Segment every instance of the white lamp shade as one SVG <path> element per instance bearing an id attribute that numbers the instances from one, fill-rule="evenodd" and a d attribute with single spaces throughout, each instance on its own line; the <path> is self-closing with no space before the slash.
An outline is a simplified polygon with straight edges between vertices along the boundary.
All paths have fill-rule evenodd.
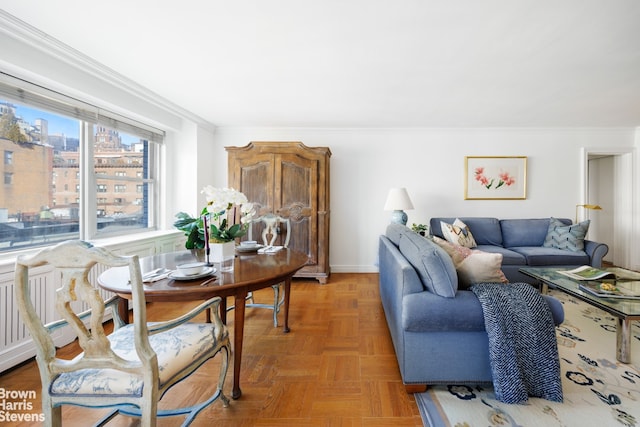
<path id="1" fill-rule="evenodd" d="M 414 209 L 413 205 L 407 192 L 406 188 L 392 188 L 389 192 L 387 198 L 384 208 L 385 211 L 402 210 L 407 210 Z"/>

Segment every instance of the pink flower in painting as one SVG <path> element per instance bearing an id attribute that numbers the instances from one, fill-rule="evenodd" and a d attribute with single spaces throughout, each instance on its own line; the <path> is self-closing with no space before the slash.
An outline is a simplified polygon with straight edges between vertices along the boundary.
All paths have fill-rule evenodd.
<path id="1" fill-rule="evenodd" d="M 493 188 L 497 189 L 503 186 L 509 186 L 513 185 L 516 181 L 514 177 L 508 172 L 504 172 L 499 174 L 499 179 L 494 188 L 493 186 L 496 178 L 488 178 L 484 173 L 485 167 L 478 167 L 474 169 L 475 180 L 477 181 L 486 188 L 489 189 Z"/>
<path id="2" fill-rule="evenodd" d="M 484 186 L 488 189 L 493 185 L 493 178 L 490 182 L 489 180 L 484 174 L 484 167 L 479 167 L 475 169 L 475 178 L 480 184 Z"/>
<path id="3" fill-rule="evenodd" d="M 509 172 L 505 172 L 500 174 L 499 175 L 500 180 L 496 188 L 498 188 L 503 185 L 510 186 L 515 183 L 515 178 L 508 173 Z"/>

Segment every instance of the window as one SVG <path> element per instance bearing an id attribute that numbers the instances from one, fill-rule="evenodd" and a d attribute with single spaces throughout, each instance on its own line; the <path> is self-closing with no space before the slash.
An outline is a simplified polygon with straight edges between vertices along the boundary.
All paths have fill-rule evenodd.
<path id="1" fill-rule="evenodd" d="M 0 224 L 0 252 L 53 243 L 72 238 L 91 239 L 122 234 L 128 234 L 156 229 L 158 206 L 157 170 L 159 147 L 163 140 L 163 132 L 135 121 L 17 79 L 0 72 L 0 148 L 4 153 L 4 165 L 12 165 L 12 169 L 4 171 L 4 184 L 12 184 L 0 193 L 0 210 L 7 212 L 7 220 Z M 48 125 L 35 126 L 36 121 Z"/>

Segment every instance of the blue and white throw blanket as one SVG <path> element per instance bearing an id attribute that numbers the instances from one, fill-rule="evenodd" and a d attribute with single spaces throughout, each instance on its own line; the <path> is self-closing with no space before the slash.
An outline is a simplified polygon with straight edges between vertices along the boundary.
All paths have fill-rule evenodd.
<path id="1" fill-rule="evenodd" d="M 548 305 L 536 289 L 529 284 L 523 283 L 502 284 L 490 283 L 474 284 L 471 289 L 481 302 L 489 341 L 489 349 L 495 396 L 501 402 L 513 404 L 526 402 L 529 396 L 543 398 L 551 401 L 562 402 L 563 398 L 558 351 L 553 318 Z"/>

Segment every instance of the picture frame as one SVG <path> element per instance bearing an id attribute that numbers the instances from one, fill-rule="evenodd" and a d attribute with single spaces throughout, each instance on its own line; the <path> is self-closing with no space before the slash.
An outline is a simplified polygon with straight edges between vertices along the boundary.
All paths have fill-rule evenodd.
<path id="1" fill-rule="evenodd" d="M 527 160 L 527 156 L 465 156 L 465 200 L 526 200 Z"/>

